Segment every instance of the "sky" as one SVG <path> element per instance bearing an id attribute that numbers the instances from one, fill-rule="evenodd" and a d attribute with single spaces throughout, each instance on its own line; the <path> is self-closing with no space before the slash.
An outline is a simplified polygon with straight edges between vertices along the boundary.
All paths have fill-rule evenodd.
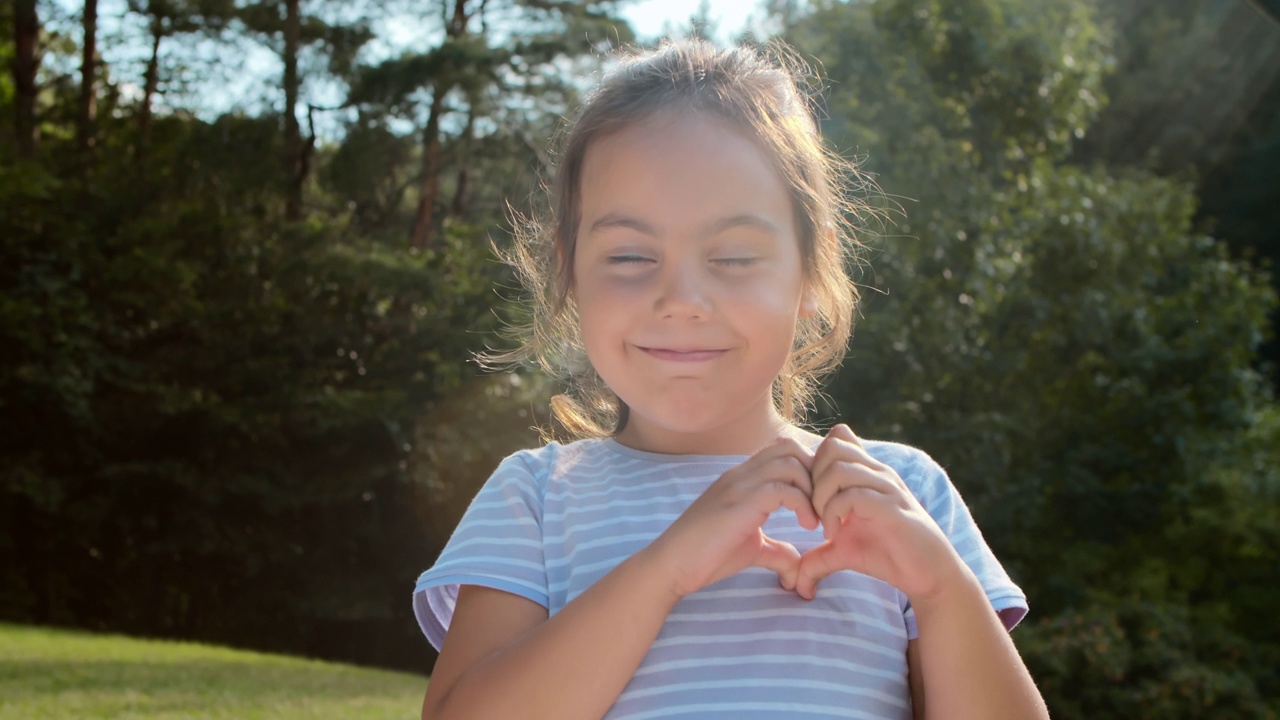
<path id="1" fill-rule="evenodd" d="M 699 3 L 691 0 L 635 0 L 621 12 L 631 24 L 639 39 L 643 40 L 661 36 L 666 26 L 683 26 L 697 11 Z M 731 40 L 750 24 L 753 14 L 758 17 L 761 13 L 759 0 L 705 0 L 709 10 L 709 15 L 717 31 L 714 39 L 721 41 Z"/>

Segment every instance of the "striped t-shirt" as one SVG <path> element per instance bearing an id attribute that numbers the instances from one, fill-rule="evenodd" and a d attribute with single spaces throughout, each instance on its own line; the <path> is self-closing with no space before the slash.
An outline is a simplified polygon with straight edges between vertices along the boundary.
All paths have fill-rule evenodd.
<path id="1" fill-rule="evenodd" d="M 911 718 L 905 649 L 918 630 L 906 596 L 890 584 L 847 570 L 822 579 L 812 602 L 780 588 L 776 572 L 752 567 L 685 597 L 672 611 L 643 661 L 607 716 L 609 720 L 679 717 L 776 718 Z M 439 649 L 447 632 L 460 584 L 485 586 L 528 598 L 554 614 L 625 559 L 651 543 L 722 473 L 745 460 L 746 456 L 673 456 L 636 451 L 609 439 L 595 439 L 519 452 L 505 459 L 476 496 L 435 565 L 419 577 L 414 595 L 415 614 L 426 637 Z M 1010 579 L 984 541 L 965 504 L 941 468 L 924 452 L 901 444 L 865 441 L 866 451 L 898 472 L 977 576 L 1006 626 L 1011 629 L 1027 612 L 1025 595 Z M 802 529 L 792 512 L 783 508 L 769 517 L 763 530 L 773 538 L 791 542 L 801 553 L 823 542 L 822 531 Z"/>

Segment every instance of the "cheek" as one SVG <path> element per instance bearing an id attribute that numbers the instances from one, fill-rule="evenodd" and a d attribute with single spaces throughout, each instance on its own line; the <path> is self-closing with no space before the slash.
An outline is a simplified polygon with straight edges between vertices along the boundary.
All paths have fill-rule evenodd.
<path id="1" fill-rule="evenodd" d="M 786 279 L 776 277 L 766 281 L 752 283 L 733 289 L 727 298 L 734 308 L 739 308 L 740 312 L 765 316 L 772 318 L 784 316 L 794 320 L 801 305 L 801 290 L 796 284 Z"/>
<path id="2" fill-rule="evenodd" d="M 588 280 L 580 285 L 576 300 L 579 329 L 584 342 L 591 346 L 603 342 L 620 327 L 628 315 L 625 311 L 629 304 L 626 293 L 607 284 Z"/>
<path id="3" fill-rule="evenodd" d="M 651 290 L 645 280 L 637 278 L 611 277 L 587 274 L 579 281 L 576 293 L 579 307 L 594 315 L 611 314 L 624 310 L 633 311 L 642 303 L 646 302 Z"/>

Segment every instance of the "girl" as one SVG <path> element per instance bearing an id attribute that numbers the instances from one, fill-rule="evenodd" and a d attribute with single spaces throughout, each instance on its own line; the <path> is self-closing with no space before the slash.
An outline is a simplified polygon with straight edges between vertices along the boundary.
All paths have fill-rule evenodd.
<path id="1" fill-rule="evenodd" d="M 505 459 L 476 497 L 438 561 L 418 582 L 413 601 L 422 630 L 441 652 L 424 701 L 423 718 L 910 718 L 1043 718 L 1043 704 L 1007 633 L 1026 612 L 1025 598 L 996 561 L 944 472 L 923 452 L 903 445 L 862 440 L 843 424 L 819 436 L 796 424 L 820 374 L 838 365 L 849 335 L 857 294 L 843 269 L 851 236 L 841 219 L 853 209 L 838 187 L 839 160 L 825 153 L 805 98 L 786 60 L 745 48 L 724 51 L 702 41 L 682 41 L 624 59 L 587 100 L 564 143 L 554 184 L 550 223 L 526 230 L 513 259 L 538 299 L 527 345 L 504 359 L 529 359 L 569 376 L 575 393 L 552 402 L 557 419 L 583 439 L 518 453 Z"/>

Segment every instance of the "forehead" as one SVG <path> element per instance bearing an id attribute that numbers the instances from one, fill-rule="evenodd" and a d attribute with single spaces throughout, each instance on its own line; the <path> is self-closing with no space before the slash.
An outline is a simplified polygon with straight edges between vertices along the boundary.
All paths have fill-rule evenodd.
<path id="1" fill-rule="evenodd" d="M 746 213 L 759 214 L 794 237 L 791 194 L 773 161 L 759 143 L 723 119 L 707 113 L 685 111 L 657 113 L 592 141 L 586 150 L 582 168 L 580 192 L 581 207 L 580 229 L 613 212 L 639 217 L 663 231 L 679 232 L 690 227 Z"/>

